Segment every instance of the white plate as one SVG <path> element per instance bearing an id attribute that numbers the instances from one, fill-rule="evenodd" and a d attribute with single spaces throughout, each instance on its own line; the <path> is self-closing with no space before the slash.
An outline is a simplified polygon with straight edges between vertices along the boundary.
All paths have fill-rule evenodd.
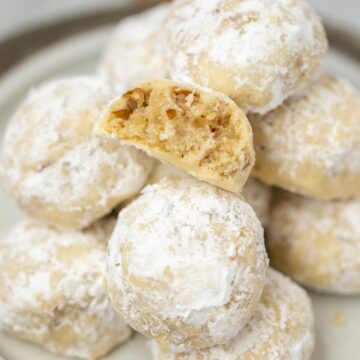
<path id="1" fill-rule="evenodd" d="M 21 99 L 30 87 L 50 77 L 82 73 L 92 73 L 96 68 L 96 64 L 100 51 L 110 32 L 110 27 L 98 29 L 56 44 L 28 59 L 8 73 L 0 80 L 0 133 L 1 135 L 8 119 Z M 360 358 L 360 341 L 359 337 L 360 323 L 360 297 L 339 297 L 312 293 L 316 317 L 316 350 L 312 360 L 355 360 Z M 8 360 L 57 360 L 62 359 L 46 352 L 36 346 L 9 337 L 0 333 L 0 353 Z M 131 340 L 108 356 L 107 360 L 146 360 L 151 358 L 147 342 L 141 335 L 136 335 Z M 334 72 L 349 77 L 360 88 L 360 69 L 357 63 L 343 54 L 331 51 L 328 63 L 328 67 Z M 0 232 L 4 232 L 22 216 L 12 200 L 0 190 Z"/>

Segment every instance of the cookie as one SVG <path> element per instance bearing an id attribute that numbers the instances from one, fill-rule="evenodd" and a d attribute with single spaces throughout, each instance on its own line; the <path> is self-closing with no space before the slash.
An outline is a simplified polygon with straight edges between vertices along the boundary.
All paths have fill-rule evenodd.
<path id="1" fill-rule="evenodd" d="M 255 314 L 239 335 L 226 344 L 188 353 L 174 353 L 152 340 L 153 360 L 217 360 L 221 359 L 232 360 L 273 360 L 286 359 L 309 360 L 311 356 L 314 346 L 313 323 L 313 312 L 310 300 L 304 290 L 277 271 L 269 269 L 263 293 Z"/>
<path id="2" fill-rule="evenodd" d="M 332 201 L 316 200 L 280 191 L 276 192 L 272 206 L 267 237 L 267 244 L 269 255 L 274 266 L 300 283 L 315 290 L 339 294 L 360 294 L 360 200 L 356 199 Z"/>
<path id="3" fill-rule="evenodd" d="M 256 153 L 256 163 L 251 174 L 269 185 L 274 185 L 290 191 L 321 199 L 343 199 L 360 195 L 360 92 L 356 89 L 346 80 L 326 74 L 316 83 L 309 88 L 304 96 L 291 99 L 275 110 L 264 116 L 249 116 L 254 132 L 254 142 Z"/>
<path id="4" fill-rule="evenodd" d="M 241 194 L 253 209 L 264 227 L 267 225 L 269 213 L 269 209 L 271 198 L 271 188 L 251 177 L 250 177 L 245 184 Z M 158 161 L 154 166 L 147 181 L 148 184 L 153 184 L 158 183 L 164 178 L 177 180 L 191 177 L 186 173 L 174 167 Z"/>
<path id="5" fill-rule="evenodd" d="M 8 191 L 15 199 L 20 207 L 34 218 L 61 228 L 75 229 L 84 228 L 105 215 L 122 202 L 135 195 L 144 185 L 153 163 L 145 154 L 131 147 L 124 146 L 115 141 L 97 138 L 92 131 L 102 110 L 112 98 L 112 93 L 106 83 L 98 78 L 83 76 L 81 77 L 67 78 L 50 81 L 30 91 L 10 121 L 4 137 L 1 160 L 1 173 Z"/>
<path id="6" fill-rule="evenodd" d="M 236 104 L 224 95 L 211 90 L 178 83 L 168 80 L 149 81 L 132 89 L 118 98 L 113 100 L 103 113 L 97 127 L 98 132 L 120 140 L 124 143 L 138 147 L 159 160 L 166 162 L 179 168 L 199 179 L 233 192 L 240 192 L 248 177 L 254 163 L 254 157 L 252 131 L 248 120 Z"/>
<path id="7" fill-rule="evenodd" d="M 107 274 L 109 292 L 115 307 L 133 328 L 147 336 L 169 346 L 175 351 L 186 351 L 196 348 L 202 348 L 229 341 L 244 327 L 254 313 L 263 289 L 268 262 L 263 240 L 263 231 L 261 225 L 252 209 L 241 197 L 205 183 L 192 179 L 185 180 L 168 180 L 145 188 L 140 196 L 128 206 L 120 212 L 116 227 L 110 241 Z"/>
<path id="8" fill-rule="evenodd" d="M 166 18 L 163 34 L 163 48 L 170 77 L 177 81 L 199 84 L 223 93 L 233 99 L 243 111 L 263 114 L 279 105 L 288 97 L 302 90 L 321 74 L 327 49 L 326 34 L 319 18 L 308 4 L 300 0 L 245 0 L 241 1 L 227 0 L 181 0 L 173 3 L 172 8 Z"/>
<path id="9" fill-rule="evenodd" d="M 113 218 L 100 221 L 85 231 L 64 231 L 26 219 L 14 227 L 0 242 L 0 329 L 12 335 L 40 345 L 52 353 L 66 356 L 93 360 L 103 356 L 116 346 L 129 338 L 131 331 L 120 316 L 116 313 L 105 290 L 105 270 L 106 246 L 114 225 Z"/>

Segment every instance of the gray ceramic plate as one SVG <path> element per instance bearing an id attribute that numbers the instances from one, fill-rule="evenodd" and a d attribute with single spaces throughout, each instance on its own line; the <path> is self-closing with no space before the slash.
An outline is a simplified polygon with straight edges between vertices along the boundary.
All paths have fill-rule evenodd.
<path id="1" fill-rule="evenodd" d="M 54 43 L 45 50 L 39 51 L 30 56 L 6 73 L 0 80 L 0 133 L 1 135 L 9 117 L 21 99 L 30 87 L 48 78 L 63 75 L 93 72 L 96 68 L 96 64 L 102 47 L 111 31 L 111 27 L 96 27 L 96 29 Z M 360 358 L 360 343 L 359 339 L 360 319 L 360 297 L 340 297 L 316 294 L 311 294 L 314 305 L 316 317 L 316 349 L 313 360 L 352 360 Z M 7 360 L 49 360 L 62 359 L 46 352 L 38 347 L 12 338 L 0 332 L 0 354 Z M 350 78 L 360 88 L 360 70 L 358 62 L 343 52 L 332 50 L 329 57 L 328 66 L 331 71 Z M 146 360 L 151 358 L 146 339 L 140 335 L 136 335 L 127 343 L 112 353 L 105 359 L 132 360 Z M 5 195 L 3 191 L 0 191 L 0 232 L 4 232 L 23 215 L 15 207 L 14 202 Z"/>

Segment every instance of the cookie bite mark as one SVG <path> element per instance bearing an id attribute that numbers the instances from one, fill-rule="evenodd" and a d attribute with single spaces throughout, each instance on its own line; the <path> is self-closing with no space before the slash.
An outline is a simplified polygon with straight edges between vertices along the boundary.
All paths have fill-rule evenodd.
<path id="1" fill-rule="evenodd" d="M 144 150 L 150 155 L 177 167 L 200 179 L 230 191 L 236 192 L 240 191 L 245 183 L 254 164 L 255 157 L 253 147 L 252 130 L 246 117 L 233 101 L 222 94 L 207 89 L 195 87 L 166 80 L 155 80 L 143 84 L 127 92 L 110 104 L 101 117 L 98 129 L 103 132 L 124 142 Z"/>

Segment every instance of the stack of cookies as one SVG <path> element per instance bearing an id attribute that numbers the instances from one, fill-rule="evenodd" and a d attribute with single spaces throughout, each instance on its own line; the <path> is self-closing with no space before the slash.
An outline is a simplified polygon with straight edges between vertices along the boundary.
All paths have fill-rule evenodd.
<path id="1" fill-rule="evenodd" d="M 13 335 L 36 343 L 57 354 L 87 359 L 97 359 L 129 338 L 132 328 L 151 339 L 153 359 L 158 360 L 185 360 L 310 359 L 314 346 L 312 307 L 306 291 L 269 265 L 263 229 L 267 228 L 267 245 L 272 265 L 306 286 L 331 292 L 354 293 L 360 291 L 360 263 L 357 259 L 360 203 L 355 199 L 360 193 L 360 93 L 344 80 L 322 72 L 328 44 L 321 20 L 303 0 L 178 0 L 121 21 L 105 48 L 96 75 L 51 80 L 30 91 L 10 121 L 3 142 L 1 172 L 8 191 L 29 217 L 8 233 L 0 243 L 0 328 Z"/>

